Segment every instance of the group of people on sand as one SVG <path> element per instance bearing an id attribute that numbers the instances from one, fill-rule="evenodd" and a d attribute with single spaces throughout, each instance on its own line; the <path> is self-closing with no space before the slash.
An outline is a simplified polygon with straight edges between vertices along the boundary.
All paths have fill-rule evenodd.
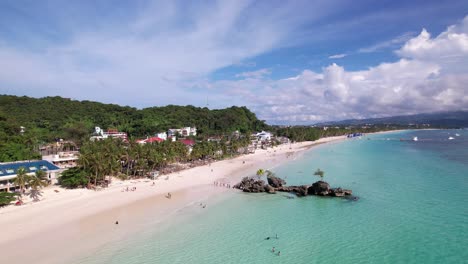
<path id="1" fill-rule="evenodd" d="M 136 187 L 129 188 L 128 185 L 126 188 L 122 189 L 122 192 L 135 191 L 136 191 Z"/>
<path id="2" fill-rule="evenodd" d="M 169 191 L 166 196 L 166 198 L 171 199 L 172 195 Z"/>
<path id="3" fill-rule="evenodd" d="M 217 182 L 219 181 L 214 181 L 214 186 L 224 187 L 229 188 L 231 188 L 231 184 L 227 183 Z"/>

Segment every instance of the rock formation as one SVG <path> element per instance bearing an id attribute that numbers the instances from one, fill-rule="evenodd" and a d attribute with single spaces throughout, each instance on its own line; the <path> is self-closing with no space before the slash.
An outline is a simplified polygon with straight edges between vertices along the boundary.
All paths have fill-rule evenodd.
<path id="1" fill-rule="evenodd" d="M 268 175 L 267 178 L 268 184 L 272 186 L 273 188 L 277 188 L 281 187 L 287 183 L 282 179 L 278 177 L 272 175 Z"/>
<path id="2" fill-rule="evenodd" d="M 348 198 L 351 197 L 353 198 L 348 200 L 358 201 L 358 197 L 352 196 L 352 191 L 348 189 L 336 188 L 330 188 L 330 185 L 326 182 L 322 181 L 318 181 L 309 186 L 310 185 L 290 186 L 283 186 L 287 183 L 283 179 L 273 176 L 267 176 L 268 184 L 267 184 L 262 180 L 257 180 L 248 177 L 244 177 L 240 183 L 234 185 L 234 188 L 240 189 L 244 192 L 258 193 L 261 192 L 273 193 L 280 192 L 286 192 L 293 193 L 300 197 L 310 195 L 326 196 L 339 197 L 344 197 Z"/>

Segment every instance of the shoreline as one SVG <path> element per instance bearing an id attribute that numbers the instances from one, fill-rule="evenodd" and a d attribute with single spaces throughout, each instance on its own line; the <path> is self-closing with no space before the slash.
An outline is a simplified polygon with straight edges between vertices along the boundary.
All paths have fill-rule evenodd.
<path id="1" fill-rule="evenodd" d="M 165 175 L 156 181 L 154 187 L 151 180 L 144 180 L 114 181 L 109 188 L 99 191 L 83 189 L 68 190 L 54 186 L 47 187 L 40 202 L 27 204 L 20 207 L 11 206 L 0 209 L 0 224 L 4 230 L 0 240 L 0 246 L 3 256 L 15 263 L 24 263 L 30 261 L 38 263 L 53 263 L 56 257 L 59 264 L 62 257 L 75 255 L 75 249 L 79 249 L 76 253 L 90 251 L 109 242 L 117 240 L 125 234 L 130 234 L 138 230 L 139 225 L 138 221 L 146 214 L 145 209 L 152 208 L 152 215 L 170 218 L 171 213 L 180 209 L 195 201 L 200 201 L 200 197 L 208 198 L 233 189 L 212 186 L 214 181 L 228 183 L 234 186 L 242 177 L 253 175 L 260 168 L 270 168 L 275 167 L 318 144 L 339 140 L 344 140 L 346 136 L 338 136 L 312 141 L 281 145 L 267 150 L 258 150 L 253 154 L 244 155 L 231 159 L 214 162 L 208 165 L 204 165 Z M 38 248 L 37 244 L 44 243 L 65 246 L 67 251 L 57 251 L 52 248 Z M 137 187 L 135 192 L 122 192 L 127 187 Z M 123 229 L 124 224 L 114 225 L 115 221 L 129 222 Z M 173 194 L 171 199 L 167 199 L 164 195 L 169 192 Z M 115 226 L 119 226 L 119 232 L 115 232 Z M 30 252 L 26 257 L 24 251 Z M 201 194 L 198 190 L 204 190 Z M 21 244 L 21 250 L 17 249 Z"/>
<path id="2" fill-rule="evenodd" d="M 311 148 L 320 144 L 345 140 L 347 136 L 337 136 L 312 141 L 281 145 L 267 150 L 258 150 L 253 154 L 244 155 L 231 159 L 219 161 L 166 175 L 169 180 L 155 180 L 156 186 L 151 186 L 152 180 L 115 181 L 109 188 L 102 191 L 93 191 L 84 189 L 74 190 L 66 190 L 52 186 L 46 190 L 44 201 L 19 207 L 12 206 L 0 209 L 0 223 L 4 228 L 4 233 L 0 239 L 0 247 L 11 263 L 23 263 L 29 261 L 40 263 L 63 263 L 63 260 L 84 252 L 91 252 L 104 245 L 144 229 L 145 218 L 151 210 L 151 216 L 163 219 L 159 221 L 168 221 L 174 213 L 201 202 L 205 202 L 218 195 L 222 195 L 233 190 L 223 187 L 212 186 L 215 180 L 233 185 L 245 176 L 254 175 L 259 168 L 270 169 L 298 157 Z M 58 252 L 53 249 L 37 249 L 37 244 L 43 242 L 44 237 L 48 244 L 64 246 L 68 250 Z M 122 192 L 127 187 L 138 187 L 136 192 Z M 172 192 L 172 198 L 168 199 L 163 195 Z M 27 257 L 22 254 L 25 250 L 30 252 Z M 389 133 L 398 131 L 385 131 L 379 133 Z M 115 221 L 119 221 L 119 225 L 114 225 Z M 21 244 L 21 250 L 16 246 Z M 53 191 L 59 189 L 58 193 Z"/>

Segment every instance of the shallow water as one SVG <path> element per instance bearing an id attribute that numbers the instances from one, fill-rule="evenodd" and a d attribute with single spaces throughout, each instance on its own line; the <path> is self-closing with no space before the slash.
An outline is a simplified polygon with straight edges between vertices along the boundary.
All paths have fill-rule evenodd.
<path id="1" fill-rule="evenodd" d="M 319 179 L 312 174 L 318 167 L 326 172 L 324 179 L 332 185 L 352 189 L 354 194 L 361 198 L 356 202 L 336 198 L 311 197 L 288 199 L 281 193 L 275 195 L 232 192 L 209 202 L 207 209 L 194 204 L 177 212 L 171 221 L 149 221 L 145 230 L 92 252 L 74 263 L 315 263 L 467 263 L 468 227 L 468 130 L 434 130 L 430 131 L 408 131 L 396 133 L 372 135 L 357 139 L 317 146 L 299 158 L 275 169 L 277 176 L 283 177 L 291 185 L 311 183 Z M 281 252 L 281 257 L 271 252 L 272 247 Z M 412 136 L 418 136 L 419 142 L 411 141 Z M 450 135 L 456 139 L 448 141 Z M 400 142 L 400 138 L 409 140 Z M 457 132 L 461 137 L 454 137 Z"/>

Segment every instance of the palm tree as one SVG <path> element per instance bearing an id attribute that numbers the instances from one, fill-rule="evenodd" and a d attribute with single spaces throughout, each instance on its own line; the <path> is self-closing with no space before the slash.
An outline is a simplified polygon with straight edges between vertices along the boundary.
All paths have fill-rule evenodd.
<path id="1" fill-rule="evenodd" d="M 264 169 L 261 169 L 257 170 L 256 174 L 258 178 L 259 180 L 261 176 L 265 174 L 265 170 Z"/>
<path id="2" fill-rule="evenodd" d="M 325 173 L 325 172 L 321 170 L 318 168 L 314 173 L 315 176 L 319 176 L 321 179 L 322 181 Z"/>
<path id="3" fill-rule="evenodd" d="M 24 193 L 25 189 L 28 184 L 30 177 L 27 173 L 27 171 L 24 167 L 20 167 L 16 172 L 16 178 L 12 182 L 20 188 L 20 198 Z"/>
<path id="4" fill-rule="evenodd" d="M 48 181 L 46 177 L 46 173 L 42 170 L 37 170 L 34 176 L 31 176 L 28 183 L 29 185 L 32 189 L 30 193 L 30 197 L 35 201 L 39 201 L 39 196 L 41 196 L 40 188 L 45 187 L 48 185 Z"/>

